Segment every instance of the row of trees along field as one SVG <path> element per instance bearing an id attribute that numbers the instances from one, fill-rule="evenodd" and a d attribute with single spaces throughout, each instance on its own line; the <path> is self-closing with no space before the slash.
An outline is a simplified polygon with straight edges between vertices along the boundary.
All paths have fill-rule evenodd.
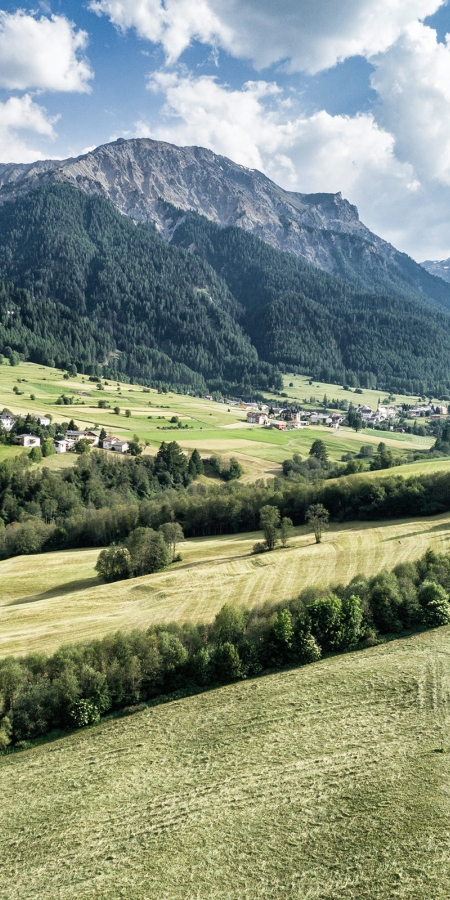
<path id="1" fill-rule="evenodd" d="M 187 537 L 223 534 L 257 530 L 260 526 L 261 508 L 270 504 L 297 526 L 305 523 L 307 510 L 312 504 L 322 503 L 333 521 L 386 519 L 438 514 L 450 510 L 450 473 L 427 473 L 406 477 L 396 474 L 378 479 L 361 475 L 311 483 L 281 478 L 246 485 L 234 480 L 223 483 L 206 484 L 194 481 L 203 464 L 196 450 L 188 459 L 175 442 L 163 444 L 155 457 L 143 456 L 119 459 L 98 451 L 80 456 L 73 468 L 55 472 L 31 465 L 20 457 L 0 464 L 0 555 L 4 557 L 56 549 L 99 546 L 104 547 L 122 542 L 138 527 L 151 528 L 156 531 L 165 523 L 178 521 Z"/>
<path id="2" fill-rule="evenodd" d="M 104 715 L 143 701 L 151 701 L 173 692 L 184 695 L 286 666 L 301 665 L 319 660 L 322 655 L 375 645 L 379 635 L 401 633 L 404 629 L 432 628 L 450 623 L 450 557 L 429 551 L 416 563 L 401 564 L 392 572 L 383 572 L 369 580 L 360 574 L 346 586 L 338 585 L 329 590 L 311 588 L 292 601 L 278 605 L 249 608 L 225 604 L 211 625 L 160 625 L 126 634 L 119 633 L 88 644 L 63 646 L 51 657 L 35 654 L 21 659 L 9 658 L 0 661 L 0 747 L 6 749 L 10 744 L 19 748 L 54 729 L 75 728 L 95 723 Z"/>

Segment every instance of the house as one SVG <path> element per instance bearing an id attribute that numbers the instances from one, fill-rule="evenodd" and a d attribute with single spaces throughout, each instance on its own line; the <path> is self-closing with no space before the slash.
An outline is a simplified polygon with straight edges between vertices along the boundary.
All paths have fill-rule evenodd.
<path id="1" fill-rule="evenodd" d="M 117 452 L 124 453 L 128 451 L 129 446 L 128 442 L 122 440 L 113 436 L 109 436 L 103 440 L 103 449 L 107 450 L 111 450 Z"/>
<path id="2" fill-rule="evenodd" d="M 287 426 L 285 422 L 272 422 L 271 425 L 274 428 L 281 431 L 283 430 L 287 430 Z"/>
<path id="3" fill-rule="evenodd" d="M 14 425 L 16 421 L 17 417 L 12 414 L 8 409 L 4 409 L 0 415 L 0 424 L 2 428 L 6 431 L 10 431 Z"/>
<path id="4" fill-rule="evenodd" d="M 54 441 L 54 445 L 56 453 L 60 453 L 67 452 L 74 446 L 75 441 L 68 439 L 59 439 Z"/>
<path id="5" fill-rule="evenodd" d="M 37 415 L 34 418 L 37 420 L 40 425 L 44 427 L 48 427 L 51 423 L 50 417 Z"/>
<path id="6" fill-rule="evenodd" d="M 267 416 L 265 414 L 258 411 L 252 411 L 247 412 L 247 423 L 251 424 L 262 425 L 267 424 L 268 420 Z"/>
<path id="7" fill-rule="evenodd" d="M 296 424 L 300 422 L 301 415 L 299 411 L 288 409 L 284 409 L 281 414 L 281 418 L 285 421 L 291 423 Z"/>
<path id="8" fill-rule="evenodd" d="M 36 436 L 27 434 L 17 435 L 17 439 L 21 446 L 29 448 L 36 447 L 40 447 L 40 438 Z"/>
<path id="9" fill-rule="evenodd" d="M 80 430 L 68 430 L 66 433 L 66 438 L 75 442 L 82 439 L 88 440 L 93 446 L 98 446 L 99 440 L 99 435 L 95 432 L 88 430 L 78 431 Z"/>

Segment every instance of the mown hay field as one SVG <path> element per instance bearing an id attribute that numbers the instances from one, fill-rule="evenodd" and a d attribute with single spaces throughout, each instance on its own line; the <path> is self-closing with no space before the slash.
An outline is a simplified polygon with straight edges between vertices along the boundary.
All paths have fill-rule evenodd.
<path id="1" fill-rule="evenodd" d="M 450 752 L 449 710 L 450 692 L 449 662 L 450 628 L 442 628 L 359 652 L 331 658 L 309 666 L 243 682 L 109 721 L 22 752 L 0 757 L 2 900 L 285 900 L 447 900 L 450 894 L 449 840 L 450 826 Z"/>
<path id="2" fill-rule="evenodd" d="M 296 530 L 288 548 L 261 555 L 251 555 L 253 544 L 262 537 L 260 533 L 188 540 L 181 546 L 183 561 L 160 573 L 110 584 L 99 584 L 94 569 L 99 549 L 63 551 L 0 561 L 0 656 L 54 650 L 62 643 L 92 639 L 120 629 L 144 628 L 155 622 L 182 621 L 210 621 L 225 602 L 242 602 L 250 606 L 293 598 L 308 586 L 347 582 L 359 572 L 369 575 L 392 568 L 399 562 L 419 558 L 429 546 L 442 553 L 450 548 L 450 515 L 377 523 L 352 523 L 332 526 L 320 545 L 315 544 L 312 535 L 303 527 Z"/>

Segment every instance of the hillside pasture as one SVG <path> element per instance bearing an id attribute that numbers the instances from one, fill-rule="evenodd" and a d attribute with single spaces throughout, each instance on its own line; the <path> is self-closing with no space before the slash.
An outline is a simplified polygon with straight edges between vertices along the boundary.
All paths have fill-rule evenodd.
<path id="1" fill-rule="evenodd" d="M 419 900 L 447 900 L 449 895 L 448 836 L 450 828 L 449 678 L 448 663 L 450 628 L 442 628 L 360 652 L 326 659 L 316 664 L 244 682 L 135 713 L 0 759 L 0 838 L 2 846 L 2 897 L 6 900 L 135 900 Z"/>
<path id="2" fill-rule="evenodd" d="M 163 572 L 110 584 L 102 584 L 96 579 L 95 566 L 99 549 L 63 551 L 0 561 L 1 596 L 0 603 L 0 656 L 38 651 L 54 651 L 61 643 L 94 639 L 119 629 L 145 628 L 154 622 L 183 621 L 210 621 L 225 602 L 242 602 L 249 606 L 294 598 L 307 586 L 346 583 L 359 572 L 369 575 L 394 567 L 397 563 L 418 558 L 430 547 L 441 553 L 450 550 L 450 513 L 442 516 L 384 523 L 352 523 L 331 526 L 320 545 L 315 544 L 313 537 L 304 527 L 296 529 L 288 548 L 261 555 L 252 555 L 253 544 L 262 537 L 259 532 L 212 538 L 191 539 L 181 545 L 183 560 Z"/>
<path id="3" fill-rule="evenodd" d="M 281 432 L 263 427 L 246 425 L 246 410 L 209 400 L 170 392 L 164 393 L 137 385 L 102 381 L 102 391 L 84 375 L 65 379 L 61 371 L 26 362 L 14 367 L 4 364 L 0 368 L 0 408 L 6 407 L 15 413 L 50 414 L 56 422 L 68 422 L 72 417 L 79 428 L 101 428 L 123 439 L 130 439 L 135 433 L 146 446 L 145 452 L 154 454 L 163 440 L 176 440 L 187 452 L 197 447 L 204 458 L 216 452 L 227 457 L 235 455 L 245 468 L 244 480 L 251 481 L 279 474 L 281 462 L 297 452 L 306 457 L 314 440 L 318 437 L 325 442 L 331 460 L 337 461 L 346 452 L 358 452 L 364 442 L 377 446 L 381 440 L 397 455 L 409 450 L 425 450 L 434 443 L 431 438 L 365 430 L 358 433 L 348 428 L 341 428 L 337 431 L 324 427 L 308 427 L 302 430 Z M 49 458 L 41 464 L 54 468 L 62 468 L 72 463 L 73 454 L 60 454 L 57 460 Z M 0 446 L 0 459 L 23 452 L 20 448 Z M 71 401 L 65 405 L 57 405 L 56 401 L 63 395 Z M 98 407 L 99 400 L 110 405 L 106 409 Z M 183 427 L 170 421 L 175 415 Z M 328 386 L 330 397 L 334 386 Z M 114 413 L 115 406 L 119 408 L 119 414 Z"/>

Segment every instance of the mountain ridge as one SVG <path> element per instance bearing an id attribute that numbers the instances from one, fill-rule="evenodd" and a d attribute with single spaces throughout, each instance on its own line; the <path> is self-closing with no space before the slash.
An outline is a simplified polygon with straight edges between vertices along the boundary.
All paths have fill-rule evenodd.
<path id="1" fill-rule="evenodd" d="M 181 147 L 145 138 L 134 138 L 105 144 L 81 156 L 64 160 L 47 160 L 26 164 L 0 164 L 0 205 L 49 183 L 66 183 L 87 194 L 97 194 L 111 201 L 120 212 L 137 222 L 153 222 L 163 238 L 171 241 L 172 227 L 165 210 L 165 202 L 183 210 L 196 212 L 222 227 L 235 226 L 251 233 L 276 249 L 291 253 L 324 271 L 346 279 L 367 290 L 414 298 L 450 311 L 450 287 L 413 260 L 373 233 L 360 221 L 357 208 L 343 198 L 340 192 L 306 194 L 286 191 L 258 170 L 251 170 L 207 149 L 199 147 Z"/>

